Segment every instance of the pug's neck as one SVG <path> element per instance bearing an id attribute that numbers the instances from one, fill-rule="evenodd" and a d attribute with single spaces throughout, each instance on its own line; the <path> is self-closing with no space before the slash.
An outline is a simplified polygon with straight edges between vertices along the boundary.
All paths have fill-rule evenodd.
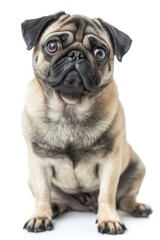
<path id="1" fill-rule="evenodd" d="M 63 118 L 69 118 L 73 121 L 79 121 L 77 122 L 83 121 L 88 118 L 90 118 L 93 113 L 99 115 L 107 115 L 109 119 L 110 118 L 114 112 L 114 108 L 116 112 L 116 110 L 118 105 L 119 98 L 118 100 L 118 93 L 116 85 L 114 81 L 113 79 L 108 86 L 105 87 L 101 89 L 102 90 L 96 93 L 98 94 L 86 95 L 84 96 L 80 99 L 71 99 L 62 97 L 57 91 L 53 91 L 48 94 L 44 92 L 45 97 L 45 101 L 49 109 L 49 112 L 48 110 L 50 120 L 56 122 L 62 119 Z M 110 110 L 110 105 L 112 105 L 112 112 L 111 114 L 109 108 Z M 109 106 L 106 102 L 110 103 Z M 43 88 L 42 91 L 44 91 Z"/>

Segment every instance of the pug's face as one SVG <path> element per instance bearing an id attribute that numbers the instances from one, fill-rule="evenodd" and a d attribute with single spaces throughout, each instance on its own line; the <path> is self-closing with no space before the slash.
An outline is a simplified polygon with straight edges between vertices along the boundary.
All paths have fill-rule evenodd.
<path id="1" fill-rule="evenodd" d="M 76 15 L 71 16 L 64 13 L 60 13 L 51 16 L 25 21 L 22 25 L 23 36 L 29 49 L 35 46 L 33 54 L 33 66 L 36 77 L 46 91 L 56 91 L 64 101 L 68 103 L 80 101 L 81 98 L 88 95 L 93 96 L 106 86 L 112 79 L 113 72 L 114 54 L 121 61 L 122 57 L 128 50 L 131 44 L 131 40 L 127 35 L 110 25 L 99 19 L 90 19 L 84 16 Z M 29 42 L 26 41 L 30 38 Z"/>

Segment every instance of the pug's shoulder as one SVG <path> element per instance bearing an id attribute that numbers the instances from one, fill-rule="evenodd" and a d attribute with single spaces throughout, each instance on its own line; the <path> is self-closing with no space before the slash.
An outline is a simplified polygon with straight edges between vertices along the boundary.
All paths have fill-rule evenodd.
<path id="1" fill-rule="evenodd" d="M 28 83 L 27 90 L 27 92 L 25 102 L 25 109 L 27 110 L 28 114 L 33 116 L 34 117 L 37 112 L 38 112 L 40 108 L 42 113 L 43 109 L 44 111 L 45 105 L 45 96 L 43 90 L 41 86 L 37 80 L 38 79 L 34 78 Z"/>

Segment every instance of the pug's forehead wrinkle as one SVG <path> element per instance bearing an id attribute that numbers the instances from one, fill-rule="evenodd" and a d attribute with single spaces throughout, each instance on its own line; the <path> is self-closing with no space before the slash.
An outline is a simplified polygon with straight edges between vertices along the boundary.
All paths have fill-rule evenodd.
<path id="1" fill-rule="evenodd" d="M 70 14 L 66 14 L 61 16 L 60 15 L 59 20 L 61 22 L 63 22 L 70 17 Z"/>
<path id="2" fill-rule="evenodd" d="M 76 31 L 79 30 L 83 31 L 85 29 L 87 22 L 87 21 L 83 16 L 83 18 L 77 15 L 72 15 L 74 16 L 70 16 L 67 20 L 66 18 L 66 21 L 63 21 L 63 25 L 61 26 L 71 25 L 73 24 Z"/>
<path id="3" fill-rule="evenodd" d="M 76 42 L 77 41 L 81 41 L 83 39 L 86 26 L 87 26 L 87 23 L 85 19 L 77 17 L 72 17 L 74 18 L 71 18 L 67 20 L 63 23 L 62 28 L 63 30 L 63 27 L 69 29 L 74 34 Z"/>
<path id="4" fill-rule="evenodd" d="M 92 21 L 97 27 L 98 29 L 101 28 L 101 24 L 97 18 L 93 18 Z"/>
<path id="5" fill-rule="evenodd" d="M 90 33 L 94 32 L 95 35 L 100 36 L 101 34 L 100 30 L 100 25 L 98 25 L 98 23 L 94 21 L 91 21 L 93 20 L 86 17 L 77 15 L 73 15 L 66 19 L 61 26 L 62 29 L 65 28 L 69 29 L 75 36 L 75 40 L 80 41 L 84 38 L 84 34 L 85 36 L 89 31 Z"/>

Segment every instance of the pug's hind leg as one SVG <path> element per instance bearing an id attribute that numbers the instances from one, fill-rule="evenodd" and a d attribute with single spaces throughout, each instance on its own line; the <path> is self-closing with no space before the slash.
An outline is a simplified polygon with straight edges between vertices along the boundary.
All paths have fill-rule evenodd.
<path id="1" fill-rule="evenodd" d="M 53 215 L 53 219 L 54 219 L 65 212 L 67 212 L 69 209 L 66 205 L 60 202 L 55 202 L 57 201 L 51 203 L 51 204 Z"/>
<path id="2" fill-rule="evenodd" d="M 127 212 L 136 217 L 148 217 L 152 212 L 152 210 L 150 206 L 146 204 L 136 202 L 136 198 L 138 193 L 142 182 L 145 175 L 145 168 L 142 162 L 137 154 L 131 149 L 131 159 L 129 164 L 127 168 L 121 176 L 120 179 L 118 187 L 117 196 L 117 204 L 119 208 Z"/>

